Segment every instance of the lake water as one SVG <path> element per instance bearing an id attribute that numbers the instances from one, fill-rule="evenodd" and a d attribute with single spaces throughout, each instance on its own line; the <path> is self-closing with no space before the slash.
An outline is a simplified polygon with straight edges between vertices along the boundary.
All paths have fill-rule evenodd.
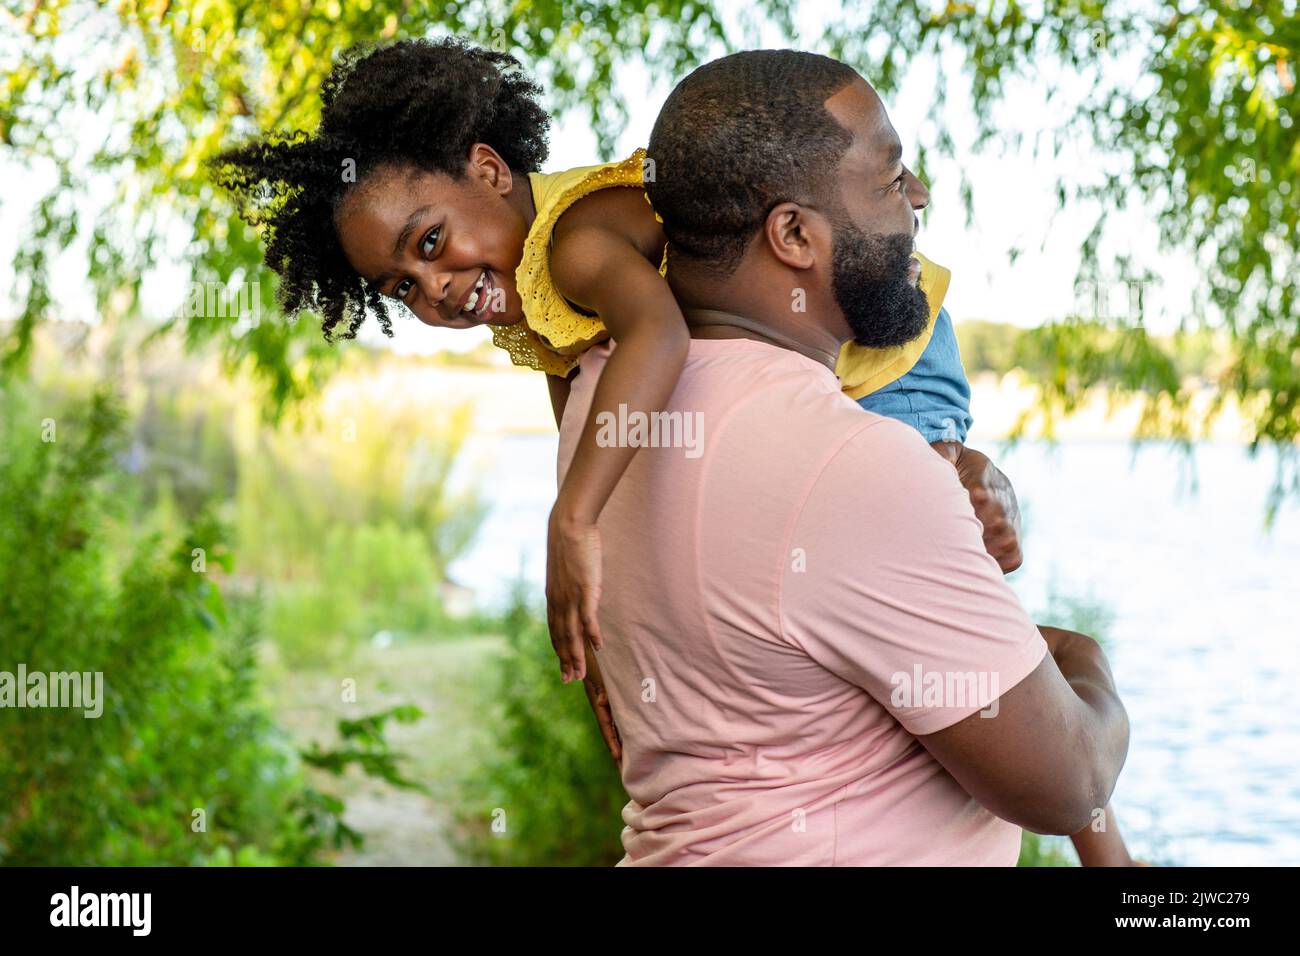
<path id="1" fill-rule="evenodd" d="M 1269 531 L 1264 526 L 1265 502 L 1274 471 L 1270 452 L 1253 460 L 1237 445 L 1200 445 L 1190 463 L 1180 452 L 1153 446 L 1135 454 L 1128 442 L 1075 443 L 1055 447 L 1029 442 L 1007 452 L 985 445 L 1014 483 L 1025 514 L 1025 566 L 1009 578 L 1025 604 L 1042 623 L 1070 624 L 1061 618 L 1072 603 L 1101 605 L 1110 619 L 1103 638 L 1131 723 L 1131 749 L 1113 801 L 1129 847 L 1149 859 L 1185 865 L 1300 865 L 1300 629 L 1300 505 L 1288 502 Z M 480 438 L 467 448 L 466 465 L 493 508 L 472 550 L 450 570 L 455 579 L 474 588 L 484 603 L 501 603 L 520 574 L 540 596 L 544 575 L 545 523 L 555 489 L 555 436 Z"/>

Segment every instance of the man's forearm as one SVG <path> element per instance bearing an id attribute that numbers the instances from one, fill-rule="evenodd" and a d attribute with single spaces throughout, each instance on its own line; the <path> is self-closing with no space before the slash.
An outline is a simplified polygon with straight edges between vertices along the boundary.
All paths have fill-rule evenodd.
<path id="1" fill-rule="evenodd" d="M 1091 792 L 1095 794 L 1094 808 L 1100 811 L 1106 807 L 1126 758 L 1129 738 L 1129 725 L 1127 715 L 1114 683 L 1109 664 L 1099 644 L 1084 634 L 1040 625 L 1040 630 L 1061 673 L 1087 710 L 1089 718 L 1080 740 L 1065 743 L 1086 748 L 1086 752 L 1080 755 L 1094 770 Z"/>

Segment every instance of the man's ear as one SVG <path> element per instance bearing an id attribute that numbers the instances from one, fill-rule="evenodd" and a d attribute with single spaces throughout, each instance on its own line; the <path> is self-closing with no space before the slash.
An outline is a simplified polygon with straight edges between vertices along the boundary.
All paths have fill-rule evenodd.
<path id="1" fill-rule="evenodd" d="M 471 146 L 467 159 L 466 174 L 480 180 L 502 196 L 510 194 L 513 184 L 513 178 L 508 163 L 490 146 L 484 143 L 476 143 Z"/>
<path id="2" fill-rule="evenodd" d="M 793 202 L 785 202 L 774 207 L 765 219 L 764 238 L 773 255 L 781 262 L 791 268 L 800 269 L 812 268 L 816 260 L 811 228 L 812 218 L 811 211 Z"/>

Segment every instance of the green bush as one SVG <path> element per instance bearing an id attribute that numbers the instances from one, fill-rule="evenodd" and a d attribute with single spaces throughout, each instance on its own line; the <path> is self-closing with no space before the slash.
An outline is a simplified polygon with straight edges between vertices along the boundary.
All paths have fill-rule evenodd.
<path id="1" fill-rule="evenodd" d="M 399 528 L 392 521 L 377 525 L 365 524 L 331 529 L 325 540 L 322 561 L 322 578 L 325 589 L 352 594 L 362 610 L 358 622 L 367 637 L 379 630 L 420 631 L 432 629 L 439 621 L 437 586 L 441 576 L 424 536 L 418 531 Z"/>
<path id="2" fill-rule="evenodd" d="M 311 862 L 285 849 L 305 845 L 302 818 L 290 810 L 306 791 L 296 756 L 257 700 L 255 677 L 256 609 L 229 614 L 211 577 L 223 560 L 220 528 L 202 522 L 172 541 L 151 533 L 132 538 L 119 511 L 121 472 L 115 458 L 122 432 L 122 414 L 104 395 L 57 410 L 44 398 L 40 408 L 11 388 L 0 395 L 0 561 L 7 577 L 0 595 L 0 671 L 103 673 L 102 715 L 95 719 L 68 708 L 0 709 L 0 863 L 67 865 L 179 865 L 212 862 Z M 199 572 L 194 548 L 204 548 L 205 570 Z M 117 554 L 110 542 L 129 541 L 127 550 Z M 43 436 L 46 420 L 57 430 Z"/>
<path id="3" fill-rule="evenodd" d="M 356 625 L 360 612 L 353 595 L 347 590 L 340 591 L 327 589 L 316 580 L 302 582 L 282 583 L 261 590 L 266 609 L 266 633 L 278 651 L 281 662 L 291 668 L 333 666 L 345 660 L 356 647 L 359 630 Z"/>
<path id="4" fill-rule="evenodd" d="M 1022 830 L 1022 845 L 1017 867 L 1071 867 L 1078 866 L 1078 858 L 1067 836 L 1046 836 Z"/>
<path id="5" fill-rule="evenodd" d="M 289 666 L 323 665 L 338 662 L 379 631 L 426 633 L 436 630 L 443 623 L 436 588 L 440 575 L 423 537 L 418 531 L 401 529 L 390 523 L 380 525 L 338 526 L 327 531 L 321 548 L 319 575 L 303 580 L 274 583 L 269 586 L 267 630 Z"/>
<path id="6" fill-rule="evenodd" d="M 518 597 L 506 618 L 508 649 L 500 662 L 496 720 L 498 752 L 489 756 L 471 777 L 462 799 L 460 851 L 471 861 L 496 865 L 612 865 L 621 858 L 621 808 L 628 802 L 616 767 L 603 742 L 581 685 L 562 685 L 545 624 Z"/>

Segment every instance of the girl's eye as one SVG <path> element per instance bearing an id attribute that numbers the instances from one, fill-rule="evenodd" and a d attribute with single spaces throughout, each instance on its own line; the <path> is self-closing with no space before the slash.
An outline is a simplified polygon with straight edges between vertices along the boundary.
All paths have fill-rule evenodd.
<path id="1" fill-rule="evenodd" d="M 422 254 L 427 257 L 431 257 L 437 245 L 440 234 L 440 227 L 434 227 L 424 236 L 420 243 L 420 249 Z M 413 282 L 408 278 L 400 282 L 393 288 L 392 297 L 404 302 L 414 286 Z"/>
<path id="2" fill-rule="evenodd" d="M 440 233 L 440 227 L 433 227 L 425 236 L 421 242 L 421 253 L 427 256 L 432 255 L 433 251 L 437 244 Z"/>

